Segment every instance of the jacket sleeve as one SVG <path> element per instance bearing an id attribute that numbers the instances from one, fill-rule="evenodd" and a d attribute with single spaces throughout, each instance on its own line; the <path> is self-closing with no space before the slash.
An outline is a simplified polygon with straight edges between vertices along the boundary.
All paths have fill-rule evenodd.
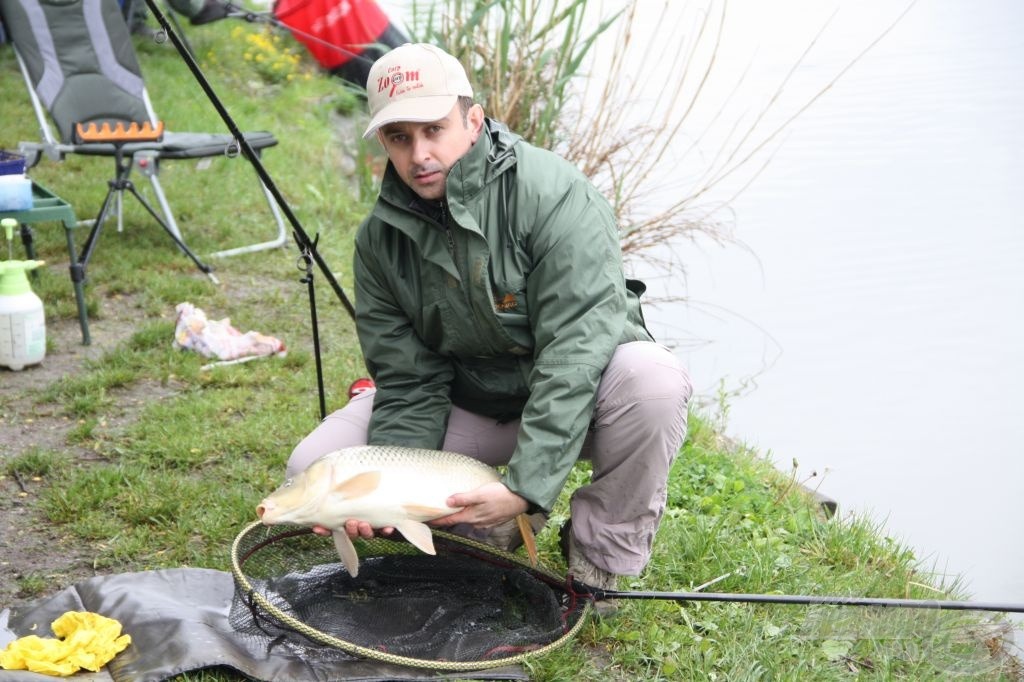
<path id="1" fill-rule="evenodd" d="M 530 186 L 522 187 L 522 175 L 529 169 L 520 168 L 519 210 L 536 204 L 537 215 L 519 215 L 517 219 L 533 221 L 528 247 L 534 264 L 527 278 L 527 307 L 534 340 L 534 366 L 529 379 L 530 395 L 524 409 L 518 439 L 504 482 L 512 490 L 536 506 L 548 510 L 553 506 L 579 455 L 593 413 L 598 383 L 623 333 L 626 316 L 626 294 L 617 229 L 611 208 L 595 188 L 581 175 L 573 173 L 557 194 L 548 188 L 536 188 L 542 199 L 528 196 Z"/>
<path id="2" fill-rule="evenodd" d="M 449 361 L 426 347 L 413 329 L 407 312 L 402 310 L 391 290 L 398 275 L 388 270 L 365 240 L 357 238 L 354 263 L 356 326 L 366 365 L 377 386 L 368 436 L 368 444 L 391 444 L 440 450 L 443 443 L 451 407 L 450 388 L 453 372 Z"/>

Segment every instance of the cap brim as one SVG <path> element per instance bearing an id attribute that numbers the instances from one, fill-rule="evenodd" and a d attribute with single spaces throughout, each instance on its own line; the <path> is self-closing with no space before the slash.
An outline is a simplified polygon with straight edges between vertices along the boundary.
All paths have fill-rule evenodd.
<path id="1" fill-rule="evenodd" d="M 429 122 L 446 118 L 459 99 L 457 95 L 413 97 L 395 102 L 381 109 L 371 120 L 363 135 L 364 139 L 372 137 L 379 128 L 390 123 L 401 122 Z"/>

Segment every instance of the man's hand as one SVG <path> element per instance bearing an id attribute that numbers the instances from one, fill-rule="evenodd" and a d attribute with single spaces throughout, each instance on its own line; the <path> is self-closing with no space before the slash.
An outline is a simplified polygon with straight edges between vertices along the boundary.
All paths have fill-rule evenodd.
<path id="1" fill-rule="evenodd" d="M 450 507 L 465 507 L 460 511 L 435 520 L 429 523 L 439 526 L 448 526 L 460 523 L 467 523 L 480 528 L 489 528 L 511 519 L 527 510 L 528 504 L 526 500 L 508 489 L 503 483 L 495 481 L 479 487 L 471 491 L 450 496 L 445 503 Z"/>
<path id="2" fill-rule="evenodd" d="M 375 536 L 375 532 L 368 522 L 351 519 L 345 523 L 343 528 L 345 532 L 351 539 L 364 538 L 368 539 Z M 312 530 L 314 533 L 325 536 L 331 536 L 332 530 L 322 526 L 313 526 Z M 380 529 L 382 535 L 388 536 L 392 534 L 394 530 L 391 526 Z"/>

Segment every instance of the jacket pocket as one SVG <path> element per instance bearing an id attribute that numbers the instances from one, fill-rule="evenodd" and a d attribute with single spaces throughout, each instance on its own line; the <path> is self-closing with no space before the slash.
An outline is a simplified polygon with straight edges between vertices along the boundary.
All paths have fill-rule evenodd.
<path id="1" fill-rule="evenodd" d="M 529 394 L 528 386 L 521 366 L 521 359 L 510 354 L 486 358 L 460 358 L 453 362 L 455 373 L 452 389 L 452 398 L 454 403 L 470 411 L 500 418 L 519 415 Z"/>

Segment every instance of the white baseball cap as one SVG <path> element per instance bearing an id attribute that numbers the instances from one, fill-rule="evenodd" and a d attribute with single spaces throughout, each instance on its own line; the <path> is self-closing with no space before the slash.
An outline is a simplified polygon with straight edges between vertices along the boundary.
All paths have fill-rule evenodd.
<path id="1" fill-rule="evenodd" d="M 369 73 L 366 88 L 371 119 L 363 138 L 369 138 L 383 125 L 399 121 L 426 122 L 442 119 L 448 115 L 460 96 L 473 97 L 473 89 L 460 62 L 452 56 L 434 45 L 422 43 L 407 43 L 388 52 L 374 63 Z"/>

